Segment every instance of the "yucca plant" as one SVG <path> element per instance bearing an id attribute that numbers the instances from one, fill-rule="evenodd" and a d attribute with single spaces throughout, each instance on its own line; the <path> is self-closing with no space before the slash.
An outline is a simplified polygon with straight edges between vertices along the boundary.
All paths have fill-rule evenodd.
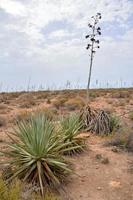
<path id="1" fill-rule="evenodd" d="M 44 194 L 44 187 L 46 184 L 51 185 L 59 185 L 61 180 L 65 175 L 71 171 L 67 163 L 64 159 L 62 155 L 67 150 L 66 146 L 70 145 L 70 143 L 64 143 L 64 140 L 56 134 L 52 123 L 43 115 L 35 115 L 37 116 L 32 116 L 29 122 L 23 121 L 17 124 L 17 128 L 15 128 L 14 132 L 9 135 L 12 142 L 11 144 L 8 144 L 8 151 L 0 152 L 10 158 L 7 161 L 13 170 L 13 175 L 7 180 L 11 180 L 17 177 L 25 181 L 39 185 L 41 190 L 42 194 Z"/>
<path id="2" fill-rule="evenodd" d="M 83 126 L 83 125 L 80 119 L 80 115 L 77 113 L 73 113 L 75 114 L 70 114 L 69 116 L 65 117 L 62 118 L 60 122 L 60 133 L 64 139 L 64 143 L 69 143 L 67 147 L 68 149 L 69 150 L 63 153 L 67 154 L 66 153 L 71 155 L 72 154 L 77 153 L 82 151 L 84 146 L 84 139 L 80 137 L 79 138 L 80 131 Z"/>

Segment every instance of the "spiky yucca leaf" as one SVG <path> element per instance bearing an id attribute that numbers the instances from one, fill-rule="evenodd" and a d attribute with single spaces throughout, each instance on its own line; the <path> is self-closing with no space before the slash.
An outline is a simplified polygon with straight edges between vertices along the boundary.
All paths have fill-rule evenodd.
<path id="1" fill-rule="evenodd" d="M 68 116 L 61 119 L 60 126 L 61 127 L 60 130 L 61 134 L 62 134 L 64 139 L 64 143 L 70 142 L 71 143 L 67 146 L 69 150 L 70 151 L 64 152 L 67 153 L 71 154 L 82 151 L 83 150 L 84 142 L 83 138 L 77 136 L 80 134 L 80 131 L 83 125 L 80 119 L 80 115 L 79 117 L 78 113 L 74 113 L 76 114 L 71 114 Z"/>
<path id="2" fill-rule="evenodd" d="M 17 127 L 14 132 L 10 138 L 12 139 L 12 143 L 8 145 L 10 151 L 2 153 L 8 157 L 9 157 L 9 161 L 6 161 L 12 166 L 13 170 L 13 174 L 10 178 L 20 177 L 19 178 L 29 182 L 39 184 L 43 195 L 43 188 L 45 184 L 60 184 L 60 180 L 69 172 L 71 171 L 68 166 L 68 165 L 62 156 L 61 156 L 66 150 L 67 143 L 63 143 L 64 140 L 60 137 L 60 138 L 55 134 L 53 124 L 43 115 L 38 115 L 31 118 L 28 123 L 24 121 L 20 123 L 18 123 Z"/>

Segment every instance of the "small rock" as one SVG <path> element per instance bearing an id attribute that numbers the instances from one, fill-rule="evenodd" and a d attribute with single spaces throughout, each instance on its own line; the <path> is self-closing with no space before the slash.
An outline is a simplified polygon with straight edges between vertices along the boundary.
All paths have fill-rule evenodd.
<path id="1" fill-rule="evenodd" d="M 122 185 L 121 184 L 119 181 L 111 181 L 109 184 L 111 187 L 118 188 Z"/>
<path id="2" fill-rule="evenodd" d="M 102 188 L 100 187 L 98 187 L 97 190 L 102 190 Z"/>

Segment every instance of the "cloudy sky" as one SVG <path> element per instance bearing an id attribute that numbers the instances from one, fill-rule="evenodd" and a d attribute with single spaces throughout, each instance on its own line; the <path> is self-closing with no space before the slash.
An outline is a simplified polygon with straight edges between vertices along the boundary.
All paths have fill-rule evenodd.
<path id="1" fill-rule="evenodd" d="M 86 50 L 86 43 L 85 36 L 88 31 L 87 25 L 90 17 L 98 12 L 102 12 L 101 29 L 102 27 L 101 48 L 97 51 L 94 62 L 92 77 L 92 87 L 94 87 L 97 79 L 99 85 L 106 86 L 107 82 L 113 86 L 118 86 L 122 83 L 133 85 L 133 0 L 49 0 L 0 0 L 0 89 L 6 90 L 17 89 L 22 89 L 26 88 L 28 84 L 37 86 L 42 85 L 45 87 L 63 87 L 66 83 L 68 79 L 73 86 L 86 86 L 88 73 L 89 59 L 88 53 Z"/>

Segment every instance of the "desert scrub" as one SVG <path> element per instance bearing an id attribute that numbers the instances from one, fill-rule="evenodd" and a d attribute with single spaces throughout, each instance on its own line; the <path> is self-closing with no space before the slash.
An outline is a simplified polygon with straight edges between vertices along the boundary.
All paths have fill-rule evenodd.
<path id="1" fill-rule="evenodd" d="M 7 185 L 1 178 L 0 181 L 0 200 L 21 200 L 21 186 L 19 181 L 15 181 L 11 183 L 13 184 L 7 186 Z"/>
<path id="2" fill-rule="evenodd" d="M 56 108 L 49 107 L 51 108 L 43 107 L 38 107 L 38 108 L 34 110 L 33 114 L 36 115 L 39 113 L 46 116 L 49 120 L 54 120 L 58 118 L 57 116 L 58 112 Z"/>
<path id="3" fill-rule="evenodd" d="M 51 104 L 51 99 L 49 98 L 47 98 L 46 102 L 47 104 Z"/>
<path id="4" fill-rule="evenodd" d="M 61 97 L 57 98 L 57 99 L 53 101 L 53 106 L 57 108 L 58 109 L 61 107 L 63 107 L 65 103 L 68 99 L 69 98 L 64 97 Z"/>
<path id="5" fill-rule="evenodd" d="M 45 196 L 43 197 L 37 194 L 32 195 L 32 198 L 34 198 L 30 200 L 60 200 L 60 198 L 56 196 L 56 195 L 49 192 L 46 192 Z"/>
<path id="6" fill-rule="evenodd" d="M 32 190 L 30 191 L 29 189 L 31 188 L 25 188 L 27 187 L 23 185 L 25 184 L 23 184 L 18 180 L 16 180 L 7 185 L 6 182 L 1 179 L 0 180 L 0 200 L 59 200 L 59 197 L 58 197 L 54 194 L 51 192 L 46 191 L 46 192 L 45 196 L 42 197 L 39 193 L 31 192 Z"/>
<path id="7" fill-rule="evenodd" d="M 85 103 L 82 98 L 77 98 L 79 97 L 68 100 L 65 104 L 65 106 L 68 110 L 72 111 L 78 109 L 76 110 L 80 110 L 85 104 Z"/>
<path id="8" fill-rule="evenodd" d="M 6 156 L 8 158 L 6 161 L 11 167 L 13 171 L 13 175 L 7 180 L 10 181 L 17 177 L 17 178 L 21 179 L 26 182 L 32 183 L 36 183 L 36 185 L 40 187 L 41 193 L 44 194 L 44 186 L 48 185 L 59 186 L 61 182 L 66 175 L 71 171 L 68 164 L 62 155 L 65 152 L 69 150 L 66 147 L 71 143 L 64 143 L 63 137 L 59 137 L 55 131 L 54 127 L 50 120 L 44 115 L 40 114 L 30 117 L 29 122 L 25 121 L 20 122 L 14 130 L 14 132 L 10 134 L 10 138 L 13 142 L 8 144 L 8 151 L 1 151 L 2 156 Z"/>
<path id="9" fill-rule="evenodd" d="M 115 116 L 117 115 L 111 114 L 110 115 L 110 131 L 111 133 L 118 130 L 120 127 L 120 121 L 119 117 Z"/>
<path id="10" fill-rule="evenodd" d="M 70 154 L 78 153 L 82 151 L 83 151 L 83 147 L 85 146 L 84 139 L 80 137 L 78 137 L 83 126 L 83 125 L 80 119 L 80 115 L 78 113 L 74 113 L 62 118 L 60 122 L 60 133 L 61 137 L 65 138 L 64 139 L 64 143 L 70 142 L 68 143 L 70 144 L 66 147 L 70 150 L 64 153 L 67 154 L 65 153 L 72 155 Z"/>
<path id="11" fill-rule="evenodd" d="M 113 93 L 112 94 L 112 98 L 129 98 L 130 96 L 130 92 L 126 91 L 118 91 Z"/>
<path id="12" fill-rule="evenodd" d="M 133 152 L 133 135 L 132 130 L 131 130 L 126 127 L 125 128 L 121 128 L 120 131 L 113 134 L 110 139 L 105 142 L 105 145 L 110 146 L 115 146 L 128 151 L 131 152 Z"/>
<path id="13" fill-rule="evenodd" d="M 132 110 L 129 114 L 129 119 L 133 121 L 133 112 Z"/>
<path id="14" fill-rule="evenodd" d="M 15 122 L 19 122 L 24 120 L 27 121 L 29 120 L 32 114 L 32 111 L 29 111 L 28 109 L 24 109 L 20 111 L 16 114 L 14 121 Z"/>

